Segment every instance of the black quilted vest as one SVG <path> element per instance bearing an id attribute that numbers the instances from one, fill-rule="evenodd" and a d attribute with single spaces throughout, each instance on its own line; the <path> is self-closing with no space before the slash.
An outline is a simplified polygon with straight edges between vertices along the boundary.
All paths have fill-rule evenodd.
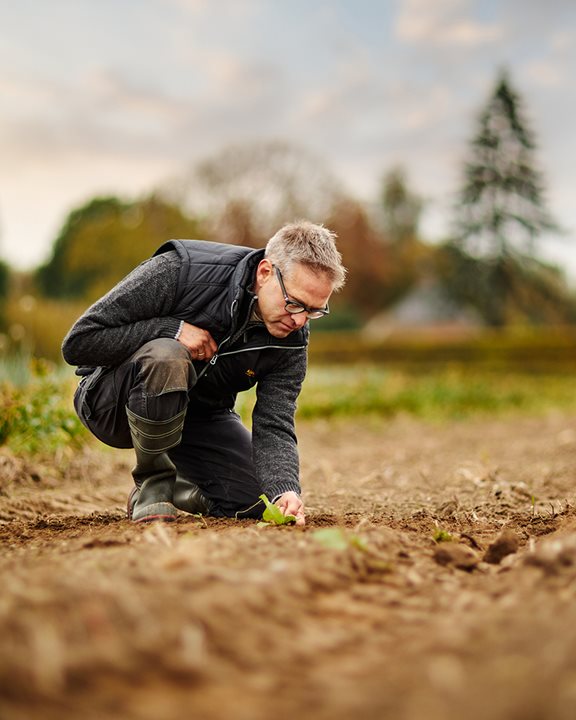
<path id="1" fill-rule="evenodd" d="M 281 360 L 286 360 L 286 352 L 301 352 L 306 350 L 309 334 L 308 325 L 284 338 L 279 339 L 270 335 L 264 325 L 248 326 L 248 321 L 255 299 L 252 289 L 257 265 L 264 256 L 264 250 L 197 240 L 172 240 L 159 247 L 155 255 L 175 249 L 182 261 L 180 278 L 171 315 L 209 331 L 218 345 L 218 352 L 209 363 L 195 362 L 198 380 L 190 395 L 190 402 L 198 411 L 233 408 L 237 393 L 250 388 L 276 367 Z"/>

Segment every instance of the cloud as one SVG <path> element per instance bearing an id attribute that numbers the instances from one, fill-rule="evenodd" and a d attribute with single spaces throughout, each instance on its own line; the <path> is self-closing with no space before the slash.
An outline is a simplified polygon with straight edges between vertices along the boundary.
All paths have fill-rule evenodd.
<path id="1" fill-rule="evenodd" d="M 194 14 L 204 11 L 209 5 L 209 0 L 159 0 L 159 5 L 162 5 L 164 3 L 171 4 L 181 9 Z"/>
<path id="2" fill-rule="evenodd" d="M 119 75 L 106 70 L 100 70 L 86 75 L 80 85 L 71 87 L 65 82 L 48 84 L 40 78 L 29 77 L 26 83 L 18 83 L 19 88 L 13 94 L 19 96 L 16 103 L 4 102 L 1 122 L 0 145 L 5 163 L 11 161 L 20 164 L 38 164 L 86 150 L 93 153 L 117 152 L 123 155 L 143 151 L 153 156 L 155 148 L 160 148 L 177 126 L 182 115 L 191 112 L 191 104 L 149 89 L 132 85 Z M 0 88 L 13 87 L 14 80 L 4 76 L 0 81 Z"/>
<path id="3" fill-rule="evenodd" d="M 553 49 L 560 52 L 565 51 L 574 50 L 576 47 L 576 32 L 572 31 L 562 30 L 561 31 L 553 32 L 551 36 L 551 44 Z"/>
<path id="4" fill-rule="evenodd" d="M 5 33 L 14 43 L 0 54 L 0 138 L 0 218 L 5 240 L 17 255 L 33 231 L 46 242 L 46 229 L 82 198 L 98 192 L 141 192 L 232 143 L 280 138 L 306 147 L 324 157 L 354 192 L 373 199 L 380 176 L 396 162 L 405 166 L 416 191 L 438 200 L 455 187 L 476 113 L 487 98 L 499 65 L 507 65 L 531 115 L 535 115 L 534 129 L 544 151 L 552 196 L 564 192 L 560 215 L 574 214 L 566 197 L 573 185 L 571 69 L 576 61 L 575 3 L 571 0 L 535 4 L 520 0 L 400 0 L 390 3 L 338 0 L 287 5 L 266 0 L 147 0 L 138 7 L 138 26 L 128 40 L 125 31 L 134 18 L 134 4 L 119 5 L 112 14 L 108 3 L 75 5 L 78 33 L 72 34 L 64 21 L 45 8 L 35 24 L 43 30 L 50 20 L 52 34 L 41 32 L 30 42 L 29 21 L 14 4 L 12 13 L 21 19 Z"/>
<path id="5" fill-rule="evenodd" d="M 13 113 L 31 112 L 35 110 L 39 107 L 47 107 L 49 103 L 54 101 L 54 93 L 52 88 L 48 84 L 44 83 L 35 82 L 28 77 L 21 74 L 10 74 L 4 69 L 0 75 L 0 95 L 3 99 L 4 112 Z"/>
<path id="6" fill-rule="evenodd" d="M 237 55 L 223 51 L 200 51 L 195 55 L 202 65 L 204 78 L 205 94 L 212 100 L 217 100 L 219 105 L 223 103 L 232 107 L 239 103 L 251 102 L 267 96 L 272 93 L 282 84 L 283 74 L 280 68 L 272 62 L 239 58 Z"/>
<path id="7" fill-rule="evenodd" d="M 545 87 L 559 87 L 563 86 L 567 79 L 564 66 L 551 60 L 535 60 L 524 65 L 523 72 L 530 81 L 537 85 Z"/>
<path id="8" fill-rule="evenodd" d="M 216 15 L 220 17 L 244 17 L 254 14 L 261 6 L 263 0 L 155 0 L 160 8 L 165 9 L 166 4 L 171 5 L 183 11 L 187 14 L 196 18 L 203 15 Z"/>
<path id="9" fill-rule="evenodd" d="M 571 69 L 576 62 L 576 32 L 561 30 L 543 33 L 543 43 L 538 50 L 534 50 L 526 61 L 518 66 L 527 85 L 537 88 L 563 90 L 572 93 L 572 74 Z"/>
<path id="10" fill-rule="evenodd" d="M 518 37 L 537 41 L 550 34 L 573 28 L 576 14 L 576 6 L 572 0 L 554 0 L 550 2 L 526 2 L 526 0 L 507 0 L 498 4 L 498 12 L 511 33 Z"/>
<path id="11" fill-rule="evenodd" d="M 499 25 L 492 23 L 486 23 L 466 17 L 468 3 L 461 0 L 436 0 L 432 3 L 428 0 L 402 0 L 396 20 L 395 27 L 396 36 L 402 41 L 410 43 L 421 43 L 430 45 L 471 47 L 490 44 L 502 38 L 503 28 Z"/>

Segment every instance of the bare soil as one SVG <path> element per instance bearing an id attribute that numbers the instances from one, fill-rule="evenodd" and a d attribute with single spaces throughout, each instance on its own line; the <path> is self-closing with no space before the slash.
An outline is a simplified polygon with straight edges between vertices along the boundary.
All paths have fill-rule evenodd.
<path id="1" fill-rule="evenodd" d="M 219 520 L 182 515 L 172 524 L 131 525 L 124 517 L 125 498 L 130 487 L 131 454 L 92 447 L 75 456 L 66 453 L 54 463 L 21 460 L 5 451 L 0 454 L 0 719 L 5 720 L 99 719 L 170 720 L 184 718 L 258 720 L 262 718 L 438 720 L 464 716 L 467 720 L 574 720 L 576 714 L 576 417 L 553 413 L 545 417 L 482 419 L 436 424 L 409 419 L 300 423 L 299 432 L 308 521 L 306 528 L 260 527 L 253 521 Z"/>

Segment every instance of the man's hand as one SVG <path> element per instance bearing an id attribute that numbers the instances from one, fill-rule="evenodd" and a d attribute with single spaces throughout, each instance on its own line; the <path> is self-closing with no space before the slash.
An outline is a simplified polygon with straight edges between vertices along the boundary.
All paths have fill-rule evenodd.
<path id="1" fill-rule="evenodd" d="M 217 351 L 217 347 L 216 343 L 209 332 L 196 326 L 184 322 L 178 341 L 187 347 L 191 355 L 193 360 L 200 360 L 209 361 Z"/>
<path id="2" fill-rule="evenodd" d="M 294 515 L 296 519 L 296 526 L 305 526 L 305 514 L 303 502 L 299 496 L 294 491 L 289 491 L 280 496 L 275 502 L 275 505 L 282 511 L 283 515 Z"/>

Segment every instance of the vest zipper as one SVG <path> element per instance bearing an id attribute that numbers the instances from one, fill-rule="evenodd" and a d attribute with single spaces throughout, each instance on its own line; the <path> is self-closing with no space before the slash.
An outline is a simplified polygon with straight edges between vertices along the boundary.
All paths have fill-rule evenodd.
<path id="1" fill-rule="evenodd" d="M 206 372 L 210 366 L 214 366 L 221 356 L 227 356 L 255 350 L 276 349 L 288 350 L 305 349 L 307 345 L 293 346 L 289 347 L 282 345 L 265 345 L 240 349 L 227 352 L 216 352 L 198 375 L 196 380 L 199 380 Z M 232 343 L 239 338 L 244 332 L 249 322 L 253 306 L 257 298 L 252 298 L 247 315 L 247 319 L 238 332 L 233 336 L 232 334 L 223 340 L 219 347 L 220 348 L 232 340 Z"/>
<path id="2" fill-rule="evenodd" d="M 220 343 L 219 349 L 232 340 L 232 342 L 239 337 L 243 333 L 249 322 L 253 306 L 257 299 L 256 297 L 253 297 L 250 302 L 245 322 L 235 336 L 231 334 Z M 222 353 L 218 350 L 198 375 L 196 380 L 199 380 L 206 372 L 211 364 L 213 367 Z M 235 307 L 238 300 L 234 300 L 231 306 L 231 315 L 233 316 Z"/>

